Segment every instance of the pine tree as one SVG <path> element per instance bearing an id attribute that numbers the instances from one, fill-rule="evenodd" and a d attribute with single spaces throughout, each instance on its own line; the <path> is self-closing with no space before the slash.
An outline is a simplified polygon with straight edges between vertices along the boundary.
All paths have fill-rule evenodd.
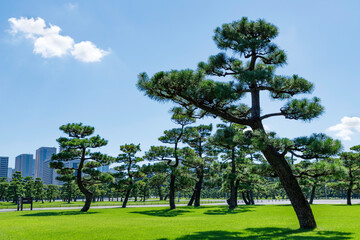
<path id="1" fill-rule="evenodd" d="M 114 161 L 114 158 L 98 152 L 91 152 L 90 149 L 98 148 L 107 145 L 107 140 L 103 139 L 99 135 L 90 137 L 94 132 L 94 127 L 82 125 L 82 123 L 72 123 L 60 127 L 61 130 L 69 136 L 56 139 L 62 149 L 61 152 L 52 156 L 52 161 L 49 165 L 53 168 L 56 168 L 58 173 L 67 177 L 76 171 L 76 176 L 75 176 L 77 184 L 80 190 L 85 196 L 85 203 L 81 211 L 86 212 L 89 210 L 92 201 L 93 193 L 88 189 L 92 185 L 112 181 L 113 179 L 111 175 L 107 173 L 102 173 L 96 168 L 107 165 Z M 72 165 L 70 166 L 64 164 L 64 162 L 69 162 L 74 160 L 78 162 L 77 166 Z"/>
<path id="2" fill-rule="evenodd" d="M 278 34 L 277 27 L 263 20 L 250 21 L 245 16 L 241 20 L 226 24 L 215 29 L 214 41 L 219 49 L 231 52 L 231 57 L 227 56 L 225 52 L 210 57 L 208 63 L 200 62 L 198 70 L 174 70 L 167 72 L 159 72 L 150 78 L 144 73 L 139 74 L 138 88 L 151 98 L 159 101 L 170 100 L 186 108 L 195 115 L 201 117 L 206 115 L 219 117 L 231 122 L 251 127 L 253 131 L 266 135 L 263 124 L 263 120 L 277 116 L 282 116 L 288 119 L 308 121 L 319 116 L 324 108 L 319 104 L 320 100 L 315 97 L 311 100 L 305 99 L 290 99 L 299 94 L 311 93 L 314 85 L 298 75 L 286 76 L 275 74 L 275 69 L 286 64 L 286 54 L 272 41 Z M 316 228 L 316 223 L 312 211 L 283 153 L 278 151 L 274 147 L 265 137 L 262 152 L 277 174 L 296 212 L 301 228 Z M 277 112 L 261 114 L 265 111 L 260 107 L 260 93 L 264 91 L 270 93 L 270 97 L 275 100 L 289 100 Z M 216 81 L 207 77 L 229 77 L 233 77 L 233 81 Z M 250 95 L 251 102 L 250 107 L 240 101 L 247 95 Z"/>
<path id="3" fill-rule="evenodd" d="M 208 142 L 208 138 L 210 137 L 212 129 L 212 125 L 201 125 L 193 127 L 187 127 L 185 130 L 184 138 L 183 142 L 189 145 L 196 152 L 197 158 L 190 158 L 189 161 L 185 161 L 183 164 L 195 170 L 196 178 L 197 178 L 192 196 L 187 206 L 192 206 L 193 202 L 195 207 L 201 206 L 200 205 L 201 191 L 202 189 L 205 175 L 211 161 L 213 161 L 213 156 L 208 152 L 211 152 L 211 147 Z"/>
<path id="4" fill-rule="evenodd" d="M 48 199 L 50 203 L 56 199 L 59 195 L 59 190 L 58 186 L 51 184 L 47 185 L 46 186 L 45 195 L 47 199 Z"/>
<path id="5" fill-rule="evenodd" d="M 140 166 L 136 164 L 144 160 L 143 159 L 135 156 L 141 150 L 140 145 L 130 144 L 126 144 L 119 147 L 122 153 L 118 155 L 116 162 L 123 165 L 115 167 L 115 170 L 120 172 L 115 176 L 119 178 L 119 184 L 125 188 L 125 197 L 123 202 L 122 207 L 125 208 L 131 193 L 135 187 L 136 179 L 140 174 L 139 167 Z"/>
<path id="6" fill-rule="evenodd" d="M 340 155 L 340 159 L 345 168 L 344 172 L 346 173 L 339 179 L 338 178 L 338 182 L 331 183 L 330 186 L 337 189 L 344 190 L 346 191 L 347 201 L 347 205 L 351 205 L 351 199 L 353 191 L 356 190 L 358 191 L 360 188 L 360 145 L 356 145 L 356 146 L 351 147 L 352 152 L 342 152 Z"/>
<path id="7" fill-rule="evenodd" d="M 9 184 L 8 190 L 8 194 L 9 198 L 12 198 L 13 202 L 16 203 L 18 202 L 18 197 L 23 197 L 25 193 L 24 185 L 24 179 L 20 171 L 15 171 L 14 175 L 13 173 L 12 179 Z"/>

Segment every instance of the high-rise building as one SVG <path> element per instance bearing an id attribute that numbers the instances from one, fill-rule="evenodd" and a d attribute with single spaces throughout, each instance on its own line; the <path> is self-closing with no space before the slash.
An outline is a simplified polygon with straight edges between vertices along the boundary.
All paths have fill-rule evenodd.
<path id="1" fill-rule="evenodd" d="M 1 157 L 0 155 L 0 177 L 7 177 L 8 173 L 8 167 L 9 157 Z"/>
<path id="2" fill-rule="evenodd" d="M 12 180 L 12 176 L 15 170 L 12 168 L 8 168 L 8 174 L 7 175 L 8 181 L 11 181 Z"/>
<path id="3" fill-rule="evenodd" d="M 33 154 L 21 154 L 15 158 L 15 171 L 20 171 L 23 177 L 28 177 L 26 176 L 34 177 L 34 161 Z"/>
<path id="4" fill-rule="evenodd" d="M 42 147 L 36 150 L 35 171 L 35 178 L 42 178 L 43 180 L 43 170 L 44 162 L 48 160 L 50 160 L 52 155 L 56 154 L 56 148 L 54 147 Z"/>
<path id="5" fill-rule="evenodd" d="M 44 184 L 54 184 L 53 181 L 53 177 L 56 172 L 55 173 L 55 169 L 51 168 L 50 169 L 50 165 L 51 159 L 47 159 L 49 160 L 44 161 L 43 166 L 43 172 L 42 176 L 43 176 L 42 180 Z"/>

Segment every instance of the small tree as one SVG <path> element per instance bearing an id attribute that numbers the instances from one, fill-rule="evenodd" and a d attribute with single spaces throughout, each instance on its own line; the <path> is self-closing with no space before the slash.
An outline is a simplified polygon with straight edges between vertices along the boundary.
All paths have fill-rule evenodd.
<path id="1" fill-rule="evenodd" d="M 158 146 L 151 146 L 150 150 L 145 154 L 145 159 L 152 161 L 166 161 L 170 169 L 170 173 L 169 198 L 170 209 L 175 209 L 175 188 L 176 176 L 178 173 L 177 168 L 182 160 L 181 155 L 182 155 L 180 145 L 184 137 L 185 126 L 190 124 L 194 122 L 193 118 L 188 116 L 185 110 L 181 108 L 172 108 L 172 120 L 181 127 L 164 131 L 164 135 L 159 138 L 160 142 L 172 145 L 172 147 Z M 192 155 L 187 155 L 187 157 L 192 157 L 196 154 L 190 154 Z M 187 151 L 188 154 L 192 151 Z"/>
<path id="2" fill-rule="evenodd" d="M 228 182 L 230 189 L 230 197 L 228 200 L 229 208 L 234 209 L 237 205 L 237 195 L 239 184 L 239 166 L 244 163 L 246 153 L 245 149 L 249 148 L 250 143 L 250 139 L 245 136 L 244 131 L 245 127 L 237 124 L 231 124 L 229 127 L 223 124 L 219 124 L 216 132 L 210 140 L 213 145 L 218 147 L 222 153 L 224 153 L 222 157 L 225 162 L 229 162 L 229 168 L 225 172 L 224 177 Z M 225 182 L 225 186 L 228 184 Z"/>
<path id="3" fill-rule="evenodd" d="M 34 187 L 35 183 L 33 177 L 29 176 L 28 176 L 24 178 L 24 196 L 27 197 L 33 197 L 34 195 L 34 189 L 35 191 Z"/>
<path id="4" fill-rule="evenodd" d="M 168 176 L 168 166 L 166 163 L 160 162 L 161 163 L 156 163 L 152 165 L 150 165 L 146 166 L 150 168 L 151 175 L 149 185 L 150 183 L 150 186 L 155 188 L 156 190 L 157 195 L 158 195 L 160 200 L 163 200 L 164 198 L 164 188 L 167 182 L 166 181 L 166 180 Z"/>
<path id="5" fill-rule="evenodd" d="M 57 198 L 59 194 L 59 190 L 58 186 L 51 184 L 47 185 L 46 184 L 46 188 L 45 195 L 47 199 L 48 199 L 50 203 L 56 199 Z"/>
<path id="6" fill-rule="evenodd" d="M 292 155 L 304 160 L 297 164 L 292 164 L 294 174 L 301 182 L 311 186 L 310 202 L 308 203 L 312 204 L 315 196 L 316 187 L 325 182 L 328 178 L 336 175 L 341 170 L 339 162 L 327 158 L 338 154 L 342 147 L 340 140 L 335 140 L 322 133 L 318 134 L 313 133 L 310 137 L 299 137 L 294 139 L 292 144 L 288 148 Z M 312 163 L 311 160 L 315 160 Z"/>
<path id="7" fill-rule="evenodd" d="M 184 162 L 185 165 L 195 170 L 196 178 L 197 178 L 192 196 L 187 206 L 192 206 L 193 202 L 195 207 L 200 206 L 200 202 L 201 192 L 203 185 L 206 169 L 209 165 L 209 162 L 213 161 L 213 157 L 208 154 L 211 150 L 211 146 L 209 146 L 208 142 L 208 138 L 210 137 L 212 129 L 212 124 L 208 125 L 201 125 L 193 127 L 187 127 L 185 133 L 183 142 L 189 145 L 196 152 L 197 156 L 196 158 L 190 158 L 189 161 Z"/>
<path id="8" fill-rule="evenodd" d="M 94 127 L 82 125 L 82 123 L 72 123 L 60 127 L 61 130 L 69 136 L 67 137 L 59 137 L 57 140 L 63 150 L 59 153 L 52 156 L 52 161 L 50 165 L 53 168 L 59 169 L 58 173 L 67 175 L 71 172 L 76 171 L 76 181 L 80 190 L 85 196 L 85 203 L 81 211 L 86 212 L 89 210 L 92 201 L 93 193 L 88 189 L 92 185 L 112 181 L 113 179 L 111 175 L 107 173 L 102 173 L 98 170 L 96 168 L 107 165 L 114 161 L 114 158 L 98 152 L 91 152 L 91 149 L 99 148 L 103 146 L 107 145 L 107 141 L 99 136 L 91 136 L 94 132 Z M 74 161 L 78 161 L 78 166 L 65 166 L 64 162 Z"/>
<path id="9" fill-rule="evenodd" d="M 44 196 L 45 192 L 44 189 L 44 185 L 41 179 L 42 178 L 36 178 L 34 184 L 34 194 L 36 201 L 36 202 L 41 199 L 42 203 L 44 203 Z"/>
<path id="10" fill-rule="evenodd" d="M 20 171 L 15 171 L 15 173 L 14 173 L 11 181 L 10 182 L 8 189 L 8 194 L 9 198 L 12 198 L 14 203 L 17 203 L 18 199 L 18 197 L 20 197 L 24 196 L 25 191 L 24 188 L 24 179 L 22 176 Z"/>
<path id="11" fill-rule="evenodd" d="M 344 152 L 340 154 L 340 159 L 342 163 L 345 168 L 345 172 L 344 176 L 339 179 L 338 182 L 331 183 L 330 185 L 331 187 L 346 191 L 347 203 L 347 205 L 351 205 L 351 199 L 353 191 L 355 190 L 359 191 L 360 189 L 360 145 L 357 145 L 350 148 L 353 152 Z"/>
<path id="12" fill-rule="evenodd" d="M 139 166 L 136 164 L 144 160 L 143 159 L 135 156 L 141 150 L 140 145 L 130 144 L 127 144 L 120 146 L 120 150 L 124 153 L 119 154 L 116 161 L 117 163 L 121 163 L 123 165 L 115 167 L 115 170 L 119 172 L 118 176 L 120 180 L 120 184 L 126 186 L 126 191 L 124 200 L 122 206 L 124 208 L 126 208 L 127 203 L 131 193 L 135 186 L 136 177 L 140 176 Z"/>
<path id="13" fill-rule="evenodd" d="M 5 201 L 6 198 L 7 200 L 7 196 L 9 184 L 6 177 L 1 177 L 0 180 L 0 200 Z"/>

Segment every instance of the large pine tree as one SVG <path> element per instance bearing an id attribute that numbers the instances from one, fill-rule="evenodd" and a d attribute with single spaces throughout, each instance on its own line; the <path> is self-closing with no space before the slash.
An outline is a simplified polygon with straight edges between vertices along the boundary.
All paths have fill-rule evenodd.
<path id="1" fill-rule="evenodd" d="M 312 211 L 290 167 L 285 158 L 285 154 L 274 147 L 267 139 L 262 120 L 277 116 L 281 116 L 290 119 L 307 121 L 317 117 L 322 113 L 323 108 L 319 103 L 319 99 L 315 97 L 311 100 L 305 99 L 291 99 L 298 94 L 311 93 L 314 85 L 298 75 L 286 76 L 276 74 L 275 69 L 286 64 L 286 54 L 272 41 L 278 34 L 277 27 L 263 20 L 250 21 L 245 17 L 238 21 L 223 25 L 215 29 L 214 40 L 219 49 L 231 52 L 231 57 L 223 52 L 209 58 L 208 63 L 200 62 L 198 70 L 174 70 L 167 72 L 158 72 L 150 79 L 145 72 L 139 75 L 138 88 L 151 98 L 159 101 L 170 100 L 182 106 L 200 117 L 206 115 L 217 116 L 234 123 L 248 126 L 262 138 L 263 144 L 261 151 L 278 176 L 291 202 L 298 217 L 301 228 L 315 228 L 316 224 Z M 288 100 L 278 112 L 266 113 L 260 106 L 260 92 L 268 92 L 273 100 Z M 246 95 L 250 95 L 250 107 L 241 101 Z M 217 81 L 207 77 L 224 78 Z M 229 80 L 228 76 L 233 78 Z"/>

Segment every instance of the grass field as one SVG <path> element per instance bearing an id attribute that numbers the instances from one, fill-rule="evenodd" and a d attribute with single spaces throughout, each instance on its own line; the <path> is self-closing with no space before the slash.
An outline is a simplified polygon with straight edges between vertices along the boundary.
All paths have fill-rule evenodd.
<path id="1" fill-rule="evenodd" d="M 96 239 L 156 239 L 160 240 L 171 239 L 180 239 L 184 240 L 201 239 L 302 239 L 360 239 L 360 206 L 332 205 L 314 205 L 313 209 L 318 223 L 318 228 L 312 231 L 299 230 L 297 219 L 291 206 L 279 205 L 269 205 L 265 206 L 241 206 L 233 211 L 229 211 L 226 206 L 208 206 L 195 209 L 191 207 L 181 207 L 170 212 L 167 208 L 137 208 L 93 209 L 86 213 L 73 210 L 43 211 L 29 211 L 0 213 L 0 239 L 85 239 L 89 240 Z"/>

